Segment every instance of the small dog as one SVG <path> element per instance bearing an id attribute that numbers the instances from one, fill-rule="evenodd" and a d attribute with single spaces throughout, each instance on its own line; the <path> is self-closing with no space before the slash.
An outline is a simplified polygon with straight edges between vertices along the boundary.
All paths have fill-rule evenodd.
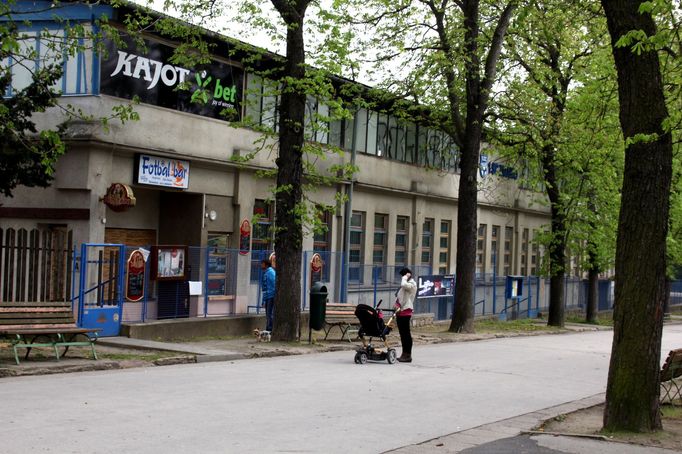
<path id="1" fill-rule="evenodd" d="M 253 333 L 256 338 L 258 342 L 271 342 L 271 332 L 269 331 L 264 330 L 254 329 Z"/>

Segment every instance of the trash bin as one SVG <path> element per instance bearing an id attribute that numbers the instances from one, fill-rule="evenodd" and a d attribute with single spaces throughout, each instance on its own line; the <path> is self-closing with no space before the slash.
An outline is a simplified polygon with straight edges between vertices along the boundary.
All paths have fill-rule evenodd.
<path id="1" fill-rule="evenodd" d="M 321 330 L 323 327 L 325 319 L 326 304 L 328 293 L 326 286 L 319 282 L 315 282 L 310 291 L 310 309 L 309 326 L 311 330 Z"/>

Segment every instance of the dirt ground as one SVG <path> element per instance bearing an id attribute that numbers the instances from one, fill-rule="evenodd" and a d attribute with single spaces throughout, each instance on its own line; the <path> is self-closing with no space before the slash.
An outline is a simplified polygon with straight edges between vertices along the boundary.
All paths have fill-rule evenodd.
<path id="1" fill-rule="evenodd" d="M 682 407 L 679 403 L 675 406 L 667 405 L 661 405 L 662 415 L 663 431 L 637 434 L 631 433 L 607 433 L 601 432 L 604 408 L 603 404 L 556 417 L 547 421 L 536 430 L 548 433 L 554 433 L 603 436 L 610 440 L 647 446 L 671 449 L 682 451 Z"/>

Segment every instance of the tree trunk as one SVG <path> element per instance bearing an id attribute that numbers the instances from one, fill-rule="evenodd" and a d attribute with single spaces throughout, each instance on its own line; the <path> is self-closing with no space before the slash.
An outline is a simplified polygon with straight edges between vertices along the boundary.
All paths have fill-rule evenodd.
<path id="1" fill-rule="evenodd" d="M 597 323 L 598 307 L 598 290 L 599 278 L 598 280 L 599 270 L 596 264 L 596 259 L 592 250 L 588 251 L 590 266 L 588 273 L 587 300 L 586 317 L 586 323 Z"/>
<path id="2" fill-rule="evenodd" d="M 587 303 L 586 314 L 586 323 L 597 323 L 598 313 L 598 300 L 599 296 L 598 287 L 599 283 L 598 276 L 600 272 L 600 267 L 598 261 L 597 246 L 592 240 L 588 240 L 588 264 L 589 268 L 588 273 Z M 597 212 L 592 196 L 588 202 L 588 208 L 595 216 Z M 597 228 L 594 221 L 590 221 L 590 227 L 593 231 Z"/>
<path id="3" fill-rule="evenodd" d="M 555 164 L 554 148 L 552 144 L 543 147 L 542 154 L 545 185 L 551 205 L 551 241 L 549 247 L 550 299 L 548 313 L 548 325 L 552 326 L 563 327 L 565 318 L 564 309 L 564 297 L 566 230 L 565 214 L 561 203 Z"/>
<path id="4" fill-rule="evenodd" d="M 644 432 L 662 429 L 659 402 L 660 383 L 659 378 L 663 308 L 665 298 L 666 252 L 672 161 L 672 136 L 662 130 L 662 123 L 668 116 L 662 85 L 658 56 L 656 52 L 643 49 L 640 54 L 634 53 L 629 46 L 617 47 L 616 43 L 625 34 L 633 30 L 642 30 L 649 37 L 656 33 L 655 23 L 649 13 L 640 13 L 638 9 L 642 1 L 602 0 L 607 20 L 618 77 L 621 125 L 626 143 L 625 165 L 617 243 L 614 321 L 614 336 L 607 388 L 604 416 L 604 429 L 613 431 L 620 430 Z M 649 140 L 637 139 L 636 134 L 649 135 Z"/>
<path id="5" fill-rule="evenodd" d="M 460 5 L 464 16 L 466 59 L 466 117 L 463 127 L 457 115 L 456 90 L 453 85 L 456 78 L 451 69 L 446 71 L 448 75 L 448 93 L 450 100 L 451 121 L 459 133 L 458 142 L 461 146 L 461 169 L 458 192 L 458 215 L 455 296 L 455 305 L 449 331 L 454 332 L 473 332 L 477 226 L 477 201 L 479 160 L 483 121 L 493 83 L 496 77 L 496 68 L 510 20 L 516 4 L 513 0 L 507 4 L 500 16 L 483 66 L 479 54 L 479 0 L 463 0 Z M 438 30 L 447 56 L 451 57 L 449 46 L 442 20 L 442 10 L 434 7 L 434 13 L 440 18 Z M 481 71 L 484 67 L 484 77 L 481 81 Z"/>
<path id="6" fill-rule="evenodd" d="M 295 4 L 284 0 L 280 1 L 272 0 L 287 25 L 287 58 L 285 66 L 280 108 L 279 129 L 279 155 L 276 161 L 277 169 L 276 216 L 275 249 L 277 270 L 275 312 L 273 334 L 274 340 L 289 341 L 296 339 L 299 334 L 301 292 L 302 222 L 300 207 L 302 195 L 304 124 L 306 94 L 296 84 L 305 77 L 303 25 L 304 14 L 308 1 L 300 1 Z"/>
<path id="7" fill-rule="evenodd" d="M 455 289 L 455 306 L 453 312 L 453 317 L 449 330 L 453 332 L 473 332 L 475 279 L 477 222 L 477 176 L 479 165 L 480 129 L 478 127 L 477 136 L 475 130 L 469 135 L 465 150 L 462 150 L 461 161 L 461 171 L 458 194 L 456 276 Z"/>
<path id="8" fill-rule="evenodd" d="M 461 169 L 458 192 L 456 276 L 455 287 L 455 305 L 449 330 L 453 332 L 473 332 L 476 252 L 477 218 L 477 202 L 479 159 L 483 115 L 481 95 L 480 64 L 478 53 L 479 25 L 478 1 L 473 0 L 463 2 L 466 53 L 468 58 L 466 65 L 466 124 L 460 163 Z"/>

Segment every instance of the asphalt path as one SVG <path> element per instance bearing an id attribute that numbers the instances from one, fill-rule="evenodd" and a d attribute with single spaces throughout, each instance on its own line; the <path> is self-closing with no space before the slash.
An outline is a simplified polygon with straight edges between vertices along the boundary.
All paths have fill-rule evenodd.
<path id="1" fill-rule="evenodd" d="M 412 364 L 371 363 L 356 366 L 351 351 L 308 355 L 109 371 L 0 379 L 0 401 L 4 415 L 0 430 L 0 451 L 4 453 L 54 452 L 63 453 L 276 453 L 281 452 L 348 453 L 379 453 L 593 395 L 605 391 L 612 337 L 611 331 L 509 338 L 414 347 Z M 670 325 L 664 329 L 663 352 L 682 345 L 682 325 Z"/>

